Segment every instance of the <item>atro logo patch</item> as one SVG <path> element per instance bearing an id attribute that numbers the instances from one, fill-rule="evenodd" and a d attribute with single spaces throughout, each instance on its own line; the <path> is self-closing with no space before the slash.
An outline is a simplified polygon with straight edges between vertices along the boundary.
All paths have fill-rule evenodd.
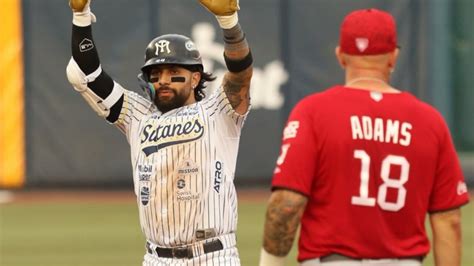
<path id="1" fill-rule="evenodd" d="M 216 161 L 215 163 L 214 182 L 214 190 L 218 193 L 220 193 L 220 186 L 223 180 L 224 175 L 223 170 L 223 163 L 219 161 Z"/>

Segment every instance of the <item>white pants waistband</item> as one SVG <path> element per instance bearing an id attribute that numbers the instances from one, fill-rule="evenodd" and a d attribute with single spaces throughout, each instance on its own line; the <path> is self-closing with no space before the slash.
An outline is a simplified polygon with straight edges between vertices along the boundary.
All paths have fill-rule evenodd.
<path id="1" fill-rule="evenodd" d="M 422 262 L 421 258 L 405 258 L 395 259 L 391 258 L 375 259 L 352 259 L 352 258 L 337 254 L 333 254 L 322 258 L 318 258 L 304 261 L 299 265 L 304 266 L 376 266 L 374 265 L 383 266 L 422 266 Z"/>

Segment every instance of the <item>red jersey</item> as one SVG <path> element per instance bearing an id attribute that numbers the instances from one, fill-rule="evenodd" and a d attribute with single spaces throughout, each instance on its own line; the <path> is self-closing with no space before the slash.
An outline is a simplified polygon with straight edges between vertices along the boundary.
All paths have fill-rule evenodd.
<path id="1" fill-rule="evenodd" d="M 273 177 L 272 188 L 284 188 L 302 193 L 308 197 L 308 203 L 302 218 L 298 260 L 300 261 L 336 253 L 356 258 L 398 258 L 425 255 L 429 252 L 429 243 L 425 230 L 425 213 L 452 209 L 467 203 L 469 198 L 457 155 L 447 126 L 442 117 L 435 109 L 406 92 L 393 94 L 374 92 L 337 86 L 323 92 L 310 95 L 298 103 L 291 113 L 283 134 L 282 148 Z"/>

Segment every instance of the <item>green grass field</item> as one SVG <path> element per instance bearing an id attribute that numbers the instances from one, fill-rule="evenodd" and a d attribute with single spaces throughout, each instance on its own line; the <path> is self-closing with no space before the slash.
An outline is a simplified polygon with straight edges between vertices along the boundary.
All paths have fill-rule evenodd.
<path id="1" fill-rule="evenodd" d="M 12 203 L 0 206 L 0 266 L 102 266 L 109 265 L 120 266 L 141 265 L 141 260 L 144 253 L 144 240 L 139 228 L 137 208 L 134 202 L 111 203 L 83 203 L 60 202 L 56 203 Z M 239 209 L 238 245 L 241 257 L 242 265 L 257 265 L 261 243 L 265 206 L 265 202 L 240 201 Z M 463 208 L 463 266 L 474 266 L 474 204 L 469 204 Z M 294 247 L 287 260 L 287 265 L 296 265 L 296 251 Z M 423 265 L 433 265 L 431 253 Z"/>

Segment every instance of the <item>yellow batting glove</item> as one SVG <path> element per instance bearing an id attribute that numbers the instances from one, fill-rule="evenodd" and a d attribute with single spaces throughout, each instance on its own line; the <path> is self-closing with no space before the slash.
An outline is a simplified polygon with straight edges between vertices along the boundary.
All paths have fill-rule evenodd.
<path id="1" fill-rule="evenodd" d="M 86 7 L 87 3 L 88 4 L 89 0 L 69 0 L 69 5 L 74 12 L 83 12 Z"/>
<path id="2" fill-rule="evenodd" d="M 199 0 L 202 5 L 212 13 L 217 16 L 227 16 L 231 15 L 240 9 L 239 4 L 239 0 Z"/>

